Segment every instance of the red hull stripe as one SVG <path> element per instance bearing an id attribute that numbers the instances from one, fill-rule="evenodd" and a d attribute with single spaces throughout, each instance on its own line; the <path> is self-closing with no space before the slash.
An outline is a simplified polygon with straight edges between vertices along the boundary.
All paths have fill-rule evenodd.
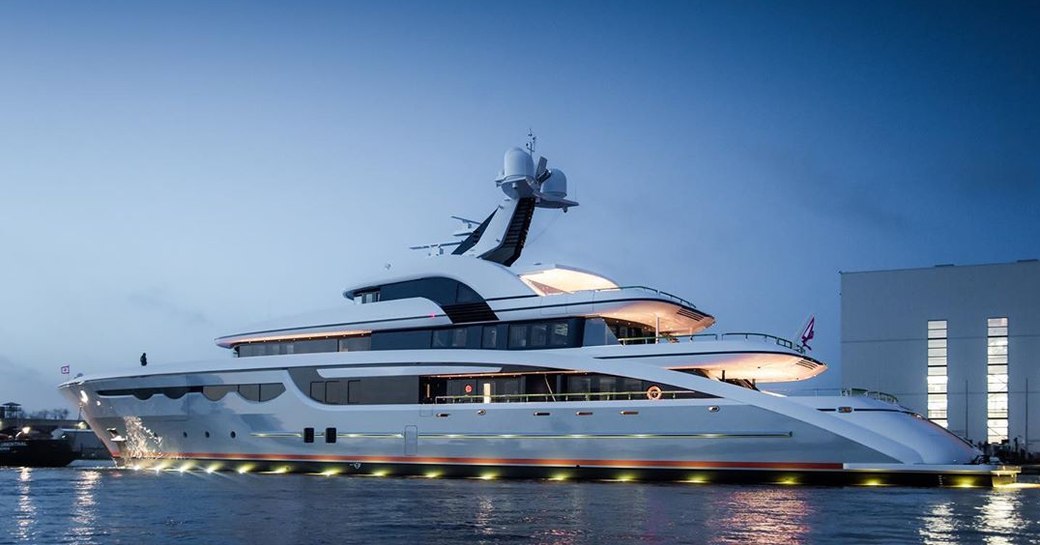
<path id="1" fill-rule="evenodd" d="M 167 454 L 172 458 L 186 458 L 231 461 L 321 462 L 336 463 L 352 462 L 373 463 L 449 464 L 454 465 L 501 466 L 588 467 L 622 468 L 739 469 L 800 470 L 843 470 L 843 463 L 768 462 L 644 460 L 561 459 L 489 458 L 449 457 L 393 456 L 343 456 L 321 455 L 282 454 L 214 453 L 185 452 Z"/>

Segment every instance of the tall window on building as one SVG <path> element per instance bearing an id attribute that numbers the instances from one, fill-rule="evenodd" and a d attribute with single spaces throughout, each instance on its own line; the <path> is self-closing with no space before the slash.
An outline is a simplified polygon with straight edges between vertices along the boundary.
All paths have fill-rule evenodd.
<path id="1" fill-rule="evenodd" d="M 988 318 L 987 351 L 987 377 L 988 381 L 987 396 L 987 422 L 988 442 L 993 443 L 1000 443 L 1008 438 L 1008 319 L 1004 317 Z"/>
<path id="2" fill-rule="evenodd" d="M 947 359 L 947 320 L 930 320 L 927 324 L 928 349 L 927 370 L 927 415 L 930 420 L 943 427 L 948 427 L 948 403 L 947 394 L 948 390 Z"/>

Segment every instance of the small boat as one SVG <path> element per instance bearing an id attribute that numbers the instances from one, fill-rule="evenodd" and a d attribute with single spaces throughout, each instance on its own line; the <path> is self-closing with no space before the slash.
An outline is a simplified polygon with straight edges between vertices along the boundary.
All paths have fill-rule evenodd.
<path id="1" fill-rule="evenodd" d="M 4 433 L 0 432 L 0 466 L 27 467 L 65 467 L 77 458 L 68 441 L 53 438 L 45 434 L 33 433 L 32 430 L 23 429 L 12 436 Z"/>

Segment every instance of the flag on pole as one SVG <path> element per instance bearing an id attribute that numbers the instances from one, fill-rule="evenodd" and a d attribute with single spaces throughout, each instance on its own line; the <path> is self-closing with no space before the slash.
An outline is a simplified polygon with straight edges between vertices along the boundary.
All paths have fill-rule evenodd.
<path id="1" fill-rule="evenodd" d="M 801 334 L 801 342 L 802 346 L 811 351 L 811 346 L 809 346 L 809 342 L 814 338 L 814 331 L 815 317 L 811 315 L 810 319 L 803 330 Z"/>

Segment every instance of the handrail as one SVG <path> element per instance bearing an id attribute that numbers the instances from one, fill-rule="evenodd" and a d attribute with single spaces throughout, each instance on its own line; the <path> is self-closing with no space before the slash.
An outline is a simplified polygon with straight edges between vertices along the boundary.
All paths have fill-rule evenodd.
<path id="1" fill-rule="evenodd" d="M 765 342 L 772 342 L 779 346 L 786 348 L 801 354 L 805 354 L 805 347 L 794 343 L 787 339 L 768 334 L 749 332 L 736 332 L 717 334 L 713 333 L 689 335 L 677 335 L 661 334 L 656 336 L 638 337 L 626 337 L 617 339 L 621 345 L 636 344 L 655 344 L 663 342 L 679 342 L 685 339 L 691 342 L 708 339 L 717 341 L 738 338 L 749 340 L 759 339 Z"/>
<path id="2" fill-rule="evenodd" d="M 803 396 L 824 397 L 838 396 L 841 397 L 866 397 L 893 404 L 899 405 L 898 398 L 894 395 L 878 391 L 860 388 L 818 388 L 809 390 L 798 390 L 790 392 L 788 395 L 796 397 Z"/>
<path id="3" fill-rule="evenodd" d="M 543 394 L 498 394 L 487 396 L 478 393 L 466 395 L 451 396 L 447 395 L 434 397 L 433 402 L 437 404 L 472 403 L 484 403 L 486 399 L 493 403 L 504 402 L 533 402 L 586 401 L 622 400 L 649 400 L 648 391 L 625 391 L 623 392 L 594 392 Z M 678 399 L 690 397 L 707 397 L 698 392 L 683 390 L 661 390 L 659 399 Z"/>
<path id="4" fill-rule="evenodd" d="M 691 302 L 673 294 L 654 288 L 638 285 L 631 285 L 629 286 L 621 286 L 613 288 L 602 288 L 582 290 L 577 290 L 573 292 L 565 292 L 561 294 L 572 293 L 593 293 L 618 291 L 631 289 L 636 290 L 641 290 L 653 293 L 672 300 L 680 304 L 688 307 L 692 309 L 698 308 Z M 561 295 L 553 293 L 549 295 Z"/>

